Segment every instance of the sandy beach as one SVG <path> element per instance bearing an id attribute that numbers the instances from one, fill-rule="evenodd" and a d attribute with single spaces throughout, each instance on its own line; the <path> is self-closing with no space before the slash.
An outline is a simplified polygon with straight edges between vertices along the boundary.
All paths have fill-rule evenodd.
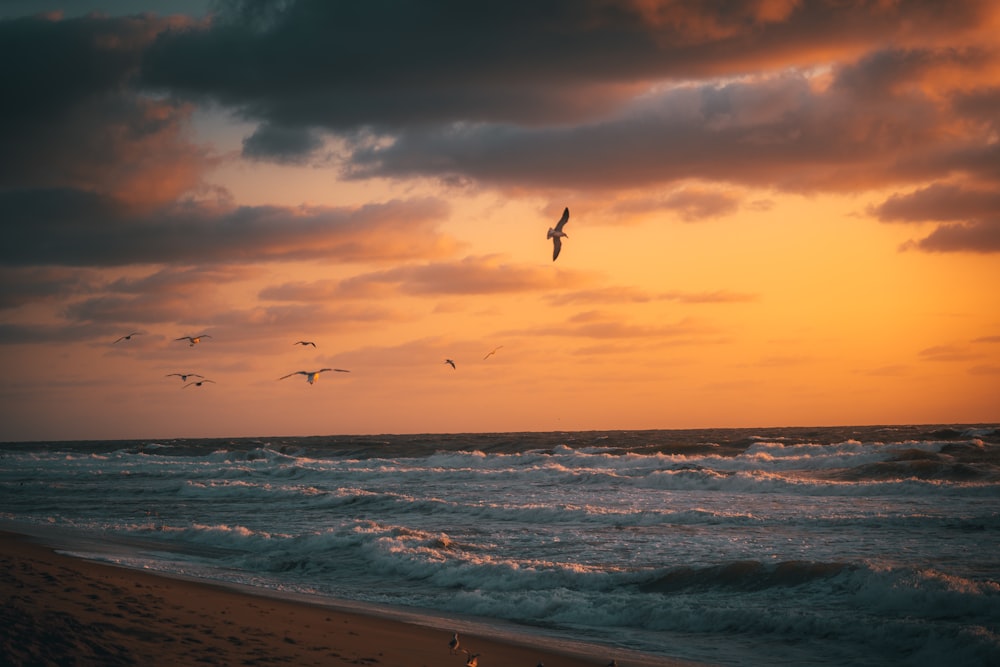
<path id="1" fill-rule="evenodd" d="M 327 665 L 368 665 L 384 667 L 464 667 L 468 655 L 449 653 L 450 633 L 442 629 L 344 611 L 320 605 L 240 592 L 213 584 L 165 577 L 61 554 L 29 537 L 2 531 L 0 535 L 0 624 L 5 630 L 0 639 L 0 664 L 9 665 Z M 604 667 L 614 655 L 586 657 L 562 654 L 475 635 L 461 635 L 462 646 L 480 654 L 479 667 L 534 667 L 541 662 L 547 667 Z M 632 663 L 618 659 L 619 667 L 628 667 Z"/>

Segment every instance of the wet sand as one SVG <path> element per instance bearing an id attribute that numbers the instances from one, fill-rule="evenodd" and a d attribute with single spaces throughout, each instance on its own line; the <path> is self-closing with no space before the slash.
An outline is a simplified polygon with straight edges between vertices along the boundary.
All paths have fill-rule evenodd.
<path id="1" fill-rule="evenodd" d="M 268 665 L 365 665 L 381 667 L 465 667 L 467 654 L 451 654 L 447 645 L 452 633 L 439 628 L 340 610 L 323 605 L 246 593 L 215 584 L 163 576 L 61 554 L 29 537 L 0 531 L 0 655 L 0 664 L 15 665 L 229 665 L 263 666 Z M 461 635 L 462 647 L 481 654 L 478 667 L 535 667 L 540 661 L 547 667 L 605 667 L 614 655 L 583 656 L 560 653 L 487 636 Z M 618 658 L 619 667 L 641 664 Z"/>

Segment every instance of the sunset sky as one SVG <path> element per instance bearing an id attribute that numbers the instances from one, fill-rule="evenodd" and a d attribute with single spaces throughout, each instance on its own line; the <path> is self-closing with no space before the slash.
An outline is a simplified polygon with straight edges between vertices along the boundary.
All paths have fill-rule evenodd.
<path id="1" fill-rule="evenodd" d="M 0 6 L 0 440 L 92 439 L 968 422 L 1000 422 L 1000 2 L 989 0 L 733 0 L 369 1 L 312 0 L 203 2 L 6 0 Z M 562 252 L 555 263 L 546 231 L 570 208 Z M 199 373 L 215 383 L 188 387 L 171 373 Z M 313 386 L 294 371 L 347 368 L 321 375 Z M 175 338 L 210 335 L 195 347 Z"/>

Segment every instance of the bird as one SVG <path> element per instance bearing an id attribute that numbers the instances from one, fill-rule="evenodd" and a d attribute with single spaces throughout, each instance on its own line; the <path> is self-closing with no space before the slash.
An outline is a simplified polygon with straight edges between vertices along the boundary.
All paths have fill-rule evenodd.
<path id="1" fill-rule="evenodd" d="M 194 337 L 186 336 L 175 339 L 175 341 L 186 340 L 190 341 L 190 346 L 194 346 L 200 342 L 202 338 L 211 338 L 211 336 L 206 334 L 202 334 Z"/>
<path id="2" fill-rule="evenodd" d="M 185 385 L 183 388 L 187 388 L 191 386 L 196 386 L 200 387 L 205 383 L 215 383 L 215 381 L 208 379 L 205 379 L 197 381 L 191 382 Z"/>
<path id="3" fill-rule="evenodd" d="M 457 654 L 460 643 L 458 633 L 456 631 L 449 643 L 450 654 Z"/>
<path id="4" fill-rule="evenodd" d="M 567 222 L 569 217 L 569 212 L 568 207 L 566 207 L 561 218 L 554 228 L 549 228 L 546 239 L 553 239 L 553 261 L 555 261 L 559 255 L 561 250 L 563 237 L 569 238 L 562 230 L 564 226 Z"/>
<path id="5" fill-rule="evenodd" d="M 313 341 L 308 341 L 300 340 L 293 344 L 294 345 L 300 345 L 305 346 L 310 345 L 314 347 L 315 349 L 316 345 Z"/>
<path id="6" fill-rule="evenodd" d="M 133 332 L 129 334 L 121 336 L 115 341 L 113 342 L 115 343 L 119 342 L 123 340 L 131 340 L 132 336 L 137 335 L 141 335 L 141 332 Z"/>
<path id="7" fill-rule="evenodd" d="M 454 369 L 456 368 L 456 364 L 453 360 L 449 358 L 450 359 L 445 359 L 443 363 L 448 364 Z"/>
<path id="8" fill-rule="evenodd" d="M 616 660 L 612 659 L 608 664 L 607 667 L 617 667 L 617 663 Z"/>
<path id="9" fill-rule="evenodd" d="M 466 648 L 465 653 L 467 654 L 468 658 L 466 663 L 466 667 L 478 667 L 478 658 L 481 654 L 478 653 L 474 654 Z"/>
<path id="10" fill-rule="evenodd" d="M 302 375 L 306 376 L 307 382 L 310 384 L 314 384 L 320 373 L 329 371 L 342 372 L 350 372 L 349 370 L 334 368 L 324 368 L 316 371 L 297 371 L 281 377 L 277 380 L 282 380 L 295 375 Z"/>
<path id="11" fill-rule="evenodd" d="M 486 355 L 485 355 L 483 359 L 485 360 L 496 353 L 497 351 L 503 347 L 502 345 L 498 346 L 492 350 Z"/>
<path id="12" fill-rule="evenodd" d="M 181 378 L 182 382 L 186 382 L 188 377 L 193 377 L 204 378 L 204 376 L 199 374 L 193 373 L 184 373 L 186 374 L 178 373 L 172 373 L 166 375 L 166 377 L 177 376 Z"/>

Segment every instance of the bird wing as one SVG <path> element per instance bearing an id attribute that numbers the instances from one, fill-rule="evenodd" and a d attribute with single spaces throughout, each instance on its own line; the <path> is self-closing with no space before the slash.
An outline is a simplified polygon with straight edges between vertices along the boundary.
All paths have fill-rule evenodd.
<path id="1" fill-rule="evenodd" d="M 561 250 L 562 243 L 560 237 L 556 236 L 553 239 L 553 261 L 555 261 L 559 255 Z"/>
<path id="2" fill-rule="evenodd" d="M 562 216 L 555 228 L 556 232 L 561 232 L 563 227 L 567 222 L 569 218 L 569 212 L 568 207 L 565 208 Z"/>
<path id="3" fill-rule="evenodd" d="M 284 376 L 278 378 L 278 380 L 282 380 L 292 376 L 300 374 L 307 375 L 307 371 L 297 371 L 299 372 L 294 372 Z"/>
<path id="4" fill-rule="evenodd" d="M 336 372 L 340 372 L 347 373 L 351 372 L 350 370 L 335 368 L 333 369 L 325 369 L 328 370 L 332 370 Z"/>

